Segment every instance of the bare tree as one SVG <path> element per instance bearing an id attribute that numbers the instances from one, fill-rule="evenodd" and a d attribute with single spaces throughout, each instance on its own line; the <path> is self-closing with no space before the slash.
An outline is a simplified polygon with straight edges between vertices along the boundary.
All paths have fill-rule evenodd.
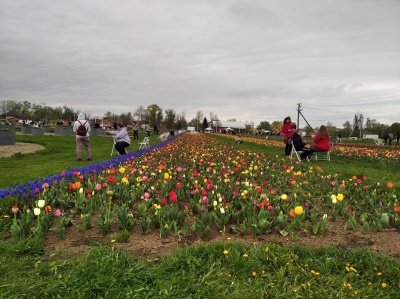
<path id="1" fill-rule="evenodd" d="M 88 110 L 86 110 L 81 113 L 84 113 L 87 120 L 91 119 L 92 113 Z"/>
<path id="2" fill-rule="evenodd" d="M 148 111 L 144 108 L 145 107 L 141 105 L 134 111 L 133 115 L 134 119 L 138 121 L 143 124 L 144 123 L 146 123 L 146 119 L 148 119 Z"/>
<path id="3" fill-rule="evenodd" d="M 211 112 L 210 113 L 210 121 L 214 121 L 218 120 L 218 118 L 217 114 L 215 114 Z"/>
<path id="4" fill-rule="evenodd" d="M 203 113 L 200 109 L 199 111 L 197 111 L 195 119 L 195 124 L 192 124 L 197 128 L 195 129 L 199 130 L 201 119 L 202 119 L 204 114 Z"/>

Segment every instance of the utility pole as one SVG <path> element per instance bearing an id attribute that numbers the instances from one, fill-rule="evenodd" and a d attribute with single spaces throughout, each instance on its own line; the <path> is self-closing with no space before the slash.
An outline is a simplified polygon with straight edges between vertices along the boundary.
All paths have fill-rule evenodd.
<path id="1" fill-rule="evenodd" d="M 300 113 L 302 112 L 299 112 L 303 109 L 301 107 L 302 103 L 298 103 L 297 106 L 298 104 L 297 112 L 298 110 L 297 119 L 297 129 L 299 129 L 299 123 Z"/>
<path id="2" fill-rule="evenodd" d="M 299 120 L 300 114 L 304 120 L 310 128 L 312 131 L 313 132 L 315 133 L 314 129 L 313 129 L 304 116 L 301 112 L 302 109 L 301 106 L 303 104 L 299 103 L 298 102 L 298 107 L 297 109 L 298 113 L 297 124 L 297 128 L 299 128 Z"/>

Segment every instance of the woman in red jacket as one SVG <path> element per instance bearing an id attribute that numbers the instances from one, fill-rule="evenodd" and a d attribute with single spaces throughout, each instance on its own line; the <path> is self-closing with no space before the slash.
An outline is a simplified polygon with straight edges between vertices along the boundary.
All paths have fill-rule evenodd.
<path id="1" fill-rule="evenodd" d="M 295 131 L 296 127 L 292 122 L 290 117 L 288 115 L 283 121 L 281 132 L 284 134 L 284 143 L 286 144 L 285 151 L 285 155 L 288 156 L 290 155 L 291 151 L 291 143 L 287 141 L 293 137 L 294 129 Z"/>
<path id="2" fill-rule="evenodd" d="M 328 151 L 330 148 L 330 139 L 328 131 L 326 126 L 322 124 L 314 139 L 314 146 L 310 147 L 311 152 L 315 152 Z"/>

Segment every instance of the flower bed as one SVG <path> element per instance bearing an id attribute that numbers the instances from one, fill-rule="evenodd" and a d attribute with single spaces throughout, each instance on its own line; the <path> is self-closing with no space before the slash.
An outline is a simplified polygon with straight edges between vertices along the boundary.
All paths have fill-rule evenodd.
<path id="1" fill-rule="evenodd" d="M 118 224 L 127 237 L 132 229 L 140 229 L 144 234 L 150 227 L 159 229 L 161 237 L 172 233 L 186 235 L 188 231 L 199 234 L 205 239 L 211 230 L 234 233 L 258 235 L 275 231 L 283 235 L 298 231 L 307 231 L 316 234 L 326 233 L 338 217 L 343 218 L 346 229 L 356 229 L 361 226 L 365 233 L 371 230 L 378 231 L 387 228 L 399 228 L 399 208 L 395 186 L 389 182 L 383 185 L 369 181 L 367 177 L 344 178 L 339 174 L 324 174 L 321 168 L 301 165 L 285 165 L 283 161 L 257 153 L 242 150 L 201 134 L 184 134 L 178 138 L 165 141 L 152 148 L 135 152 L 106 162 L 71 170 L 60 175 L 7 190 L 0 191 L 0 196 L 16 204 L 8 214 L 13 213 L 12 237 L 23 238 L 32 234 L 41 239 L 51 227 L 62 235 L 74 215 L 80 215 L 85 227 L 98 226 L 105 236 L 114 222 Z M 96 215 L 96 224 L 92 223 L 92 215 Z"/>
<path id="2" fill-rule="evenodd" d="M 337 144 L 331 147 L 331 156 L 339 156 L 343 157 L 356 159 L 367 162 L 375 163 L 388 164 L 396 166 L 400 166 L 400 152 L 398 147 L 392 146 L 384 147 L 371 144 L 342 144 Z M 259 144 L 275 147 L 284 148 L 284 142 L 275 140 L 247 137 L 247 136 L 242 138 L 244 142 Z M 223 134 L 219 135 L 233 140 L 237 138 L 235 135 Z"/>

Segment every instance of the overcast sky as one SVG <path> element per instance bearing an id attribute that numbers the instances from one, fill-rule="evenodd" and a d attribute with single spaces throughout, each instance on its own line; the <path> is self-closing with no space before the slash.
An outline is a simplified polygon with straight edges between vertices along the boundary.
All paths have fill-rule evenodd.
<path id="1" fill-rule="evenodd" d="M 109 110 L 113 113 L 134 112 L 139 105 L 157 104 L 163 109 L 173 109 L 178 113 L 185 112 L 189 122 L 200 109 L 209 120 L 210 112 L 217 114 L 220 120 L 253 121 L 256 126 L 261 121 L 281 120 L 288 115 L 297 120 L 297 104 L 302 103 L 302 113 L 313 127 L 330 122 L 341 127 L 346 120 L 353 122 L 355 112 L 388 125 L 400 120 L 400 1 L 381 0 L 317 0 L 313 1 L 283 0 L 142 0 L 0 0 L 0 100 L 25 100 L 54 107 L 66 105 L 80 111 L 90 111 L 93 116 L 101 116 Z M 300 125 L 306 125 L 302 119 Z"/>

